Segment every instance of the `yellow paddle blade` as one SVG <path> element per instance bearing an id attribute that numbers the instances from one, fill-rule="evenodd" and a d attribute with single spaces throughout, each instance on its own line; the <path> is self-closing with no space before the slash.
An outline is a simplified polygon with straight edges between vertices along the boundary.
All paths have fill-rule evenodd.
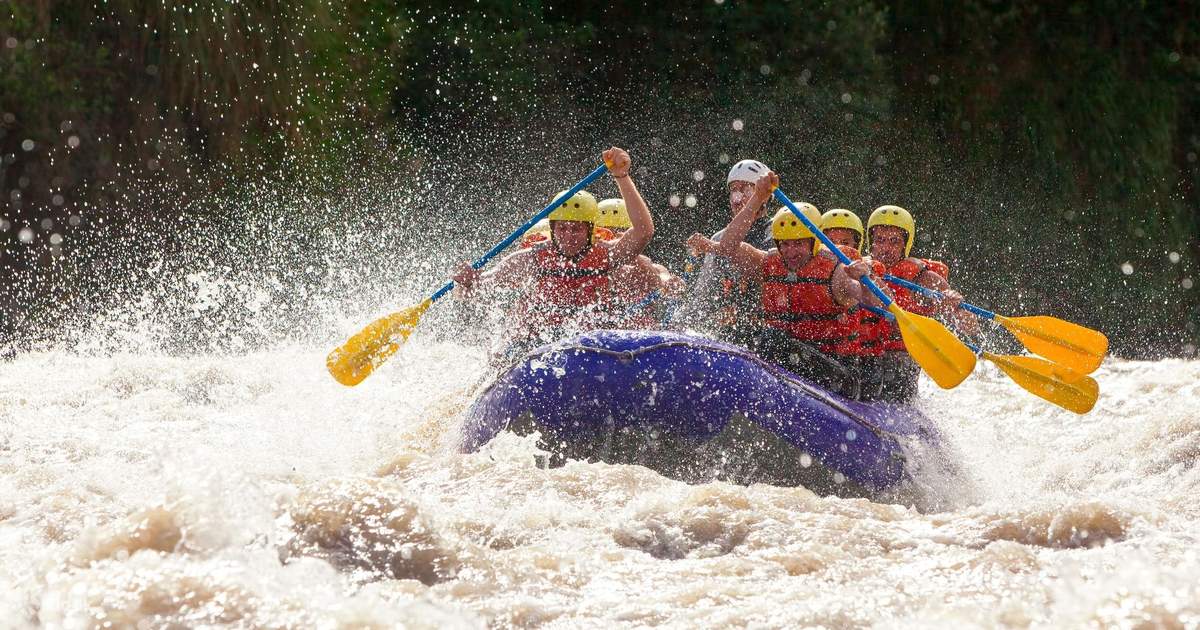
<path id="1" fill-rule="evenodd" d="M 1069 322 L 1048 316 L 1008 317 L 997 315 L 996 320 L 1011 332 L 1030 351 L 1083 374 L 1089 374 L 1097 369 L 1107 353 L 1109 339 L 1100 332 Z"/>
<path id="2" fill-rule="evenodd" d="M 906 312 L 893 302 L 888 309 L 895 317 L 907 350 L 914 360 L 941 388 L 948 389 L 956 387 L 973 371 L 977 356 L 950 331 L 938 321 L 924 316 Z"/>
<path id="3" fill-rule="evenodd" d="M 1062 365 L 1036 357 L 1000 355 L 985 352 L 983 356 L 994 363 L 1024 389 L 1063 408 L 1079 414 L 1085 414 L 1093 408 L 1097 400 L 1099 390 L 1097 382 L 1091 377 L 1074 371 Z"/>
<path id="4" fill-rule="evenodd" d="M 371 374 L 375 368 L 396 352 L 407 339 L 432 301 L 426 298 L 420 305 L 388 315 L 373 322 L 328 355 L 326 360 L 328 371 L 340 383 L 347 386 L 357 385 Z"/>

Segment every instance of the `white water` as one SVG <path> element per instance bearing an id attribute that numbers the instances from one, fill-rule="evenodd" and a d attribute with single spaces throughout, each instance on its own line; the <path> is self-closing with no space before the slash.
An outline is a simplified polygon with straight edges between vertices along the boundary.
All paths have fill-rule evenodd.
<path id="1" fill-rule="evenodd" d="M 1097 374 L 1103 393 L 1096 410 L 1081 418 L 1037 400 L 988 368 L 951 392 L 925 390 L 923 402 L 959 450 L 974 488 L 949 489 L 955 510 L 924 515 L 900 506 L 816 496 L 802 488 L 689 486 L 637 467 L 576 463 L 550 470 L 535 468 L 532 443 L 507 435 L 484 453 L 461 455 L 451 450 L 458 415 L 469 402 L 465 390 L 483 368 L 481 352 L 419 335 L 362 386 L 348 390 L 326 376 L 321 347 L 293 347 L 242 356 L 95 355 L 76 351 L 23 354 L 0 366 L 0 548 L 0 626 L 150 627 L 222 624 L 251 627 L 596 627 L 997 626 L 1200 626 L 1200 362 L 1109 362 Z"/>

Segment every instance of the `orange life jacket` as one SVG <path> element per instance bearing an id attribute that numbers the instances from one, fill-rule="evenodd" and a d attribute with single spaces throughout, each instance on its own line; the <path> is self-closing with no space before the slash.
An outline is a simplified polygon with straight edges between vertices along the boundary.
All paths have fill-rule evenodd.
<path id="1" fill-rule="evenodd" d="M 949 272 L 948 266 L 939 261 L 909 257 L 884 270 L 885 273 L 912 282 L 926 270 L 931 271 L 947 279 Z M 889 282 L 895 302 L 906 311 L 927 316 L 933 316 L 937 309 L 936 302 L 909 289 Z M 893 322 L 884 343 L 884 351 L 904 351 L 905 347 L 898 328 Z"/>
<path id="2" fill-rule="evenodd" d="M 882 354 L 884 341 L 889 334 L 890 326 L 887 319 L 859 305 L 855 305 L 846 310 L 846 319 L 853 332 L 832 352 L 839 355 L 876 356 Z M 862 256 L 858 250 L 851 246 L 839 246 L 840 250 L 852 261 L 860 260 Z M 872 274 L 879 278 L 885 271 L 885 267 L 878 261 L 872 261 Z M 823 247 L 819 253 L 829 258 L 836 258 L 836 254 Z"/>
<path id="3" fill-rule="evenodd" d="M 838 263 L 824 256 L 812 256 L 804 266 L 794 272 L 787 269 L 777 251 L 772 251 L 763 263 L 761 308 L 765 324 L 788 332 L 793 338 L 814 343 L 822 351 L 835 353 L 842 349 L 855 332 L 845 308 L 835 302 L 832 294 L 831 279 Z"/>
<path id="4" fill-rule="evenodd" d="M 612 270 L 609 248 L 594 244 L 579 255 L 569 259 L 550 243 L 538 243 L 533 250 L 537 278 L 534 290 L 521 303 L 520 314 L 531 329 L 561 326 L 570 323 L 584 330 L 602 325 L 609 315 L 611 283 L 609 275 Z"/>

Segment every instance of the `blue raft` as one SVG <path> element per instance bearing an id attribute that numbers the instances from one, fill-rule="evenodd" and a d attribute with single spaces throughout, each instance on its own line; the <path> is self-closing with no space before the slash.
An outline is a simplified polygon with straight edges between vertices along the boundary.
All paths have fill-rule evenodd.
<path id="1" fill-rule="evenodd" d="M 901 487 L 914 476 L 916 462 L 939 457 L 941 436 L 928 418 L 910 405 L 855 401 L 827 391 L 739 347 L 694 335 L 662 331 L 618 331 L 598 330 L 536 349 L 486 387 L 467 414 L 462 433 L 464 451 L 475 451 L 505 429 L 524 434 L 540 431 L 542 448 L 551 453 L 552 463 L 573 459 L 645 465 L 673 477 L 695 482 L 721 479 L 743 483 L 761 482 L 782 485 L 803 485 L 817 492 L 854 496 L 876 496 Z"/>

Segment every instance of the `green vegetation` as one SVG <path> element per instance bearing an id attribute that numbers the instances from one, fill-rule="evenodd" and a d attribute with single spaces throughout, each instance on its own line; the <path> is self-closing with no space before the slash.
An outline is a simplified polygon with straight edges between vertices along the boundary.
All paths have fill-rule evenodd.
<path id="1" fill-rule="evenodd" d="M 811 3 L 708 1 L 683 10 L 673 2 L 435 2 L 316 0 L 110 0 L 88 4 L 32 0 L 0 3 L 0 141 L 4 268 L 33 270 L 52 264 L 45 238 L 23 245 L 17 231 L 49 218 L 59 226 L 84 209 L 119 206 L 132 181 L 146 177 L 177 182 L 182 193 L 234 187 L 244 174 L 295 160 L 332 172 L 346 167 L 338 157 L 384 133 L 411 157 L 437 143 L 440 156 L 470 159 L 471 152 L 448 140 L 465 128 L 472 138 L 543 132 L 576 154 L 620 138 L 644 158 L 711 172 L 702 183 L 648 178 L 644 186 L 656 204 L 685 188 L 720 200 L 719 152 L 759 156 L 781 172 L 792 197 L 865 212 L 886 202 L 913 209 L 926 235 L 919 246 L 955 262 L 955 279 L 968 294 L 1005 311 L 1055 313 L 1111 332 L 1117 354 L 1146 357 L 1186 352 L 1200 343 L 1200 7 L 1191 3 L 890 0 Z M 700 225 L 666 225 L 656 246 L 669 259 L 683 233 L 724 220 L 719 212 Z M 734 117 L 746 121 L 742 133 L 729 128 Z M 135 221 L 138 217 L 117 213 L 110 221 Z M 155 217 L 170 209 L 139 207 Z"/>

